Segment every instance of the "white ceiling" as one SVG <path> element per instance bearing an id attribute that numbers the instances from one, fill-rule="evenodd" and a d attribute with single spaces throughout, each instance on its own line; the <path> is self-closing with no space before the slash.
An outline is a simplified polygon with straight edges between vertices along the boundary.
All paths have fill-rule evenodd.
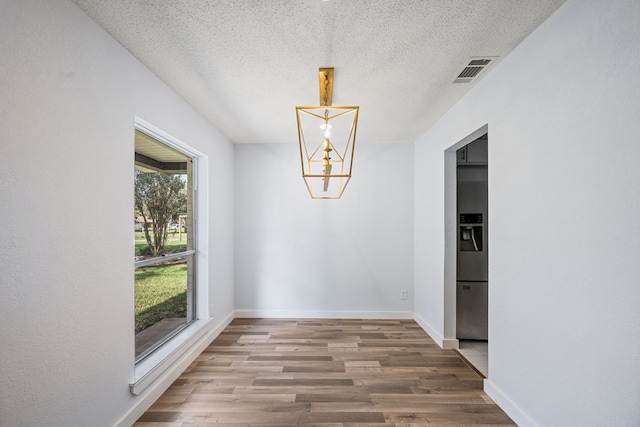
<path id="1" fill-rule="evenodd" d="M 475 84 L 453 84 L 454 80 L 473 57 L 498 57 L 493 65 L 506 55 L 560 6 L 564 0 L 157 0 L 74 0 L 79 6 L 152 71 L 236 143 L 297 143 L 295 105 L 318 105 L 318 68 L 335 67 L 333 105 L 360 105 L 358 142 L 413 142 Z M 490 66 L 476 81 L 490 70 Z"/>

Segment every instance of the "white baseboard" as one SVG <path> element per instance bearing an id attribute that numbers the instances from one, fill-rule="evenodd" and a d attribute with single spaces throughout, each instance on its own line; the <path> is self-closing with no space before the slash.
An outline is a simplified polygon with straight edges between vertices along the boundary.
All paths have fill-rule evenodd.
<path id="1" fill-rule="evenodd" d="M 197 334 L 193 342 L 187 342 L 185 348 L 167 362 L 168 366 L 164 367 L 163 371 L 149 384 L 145 386 L 144 390 L 137 396 L 137 401 L 134 407 L 130 409 L 116 425 L 119 427 L 129 427 L 151 406 L 182 373 L 204 350 L 231 322 L 234 318 L 233 312 L 215 326 L 214 319 L 209 319 Z"/>
<path id="2" fill-rule="evenodd" d="M 443 339 L 441 346 L 444 349 L 455 349 L 455 350 L 459 349 L 459 340 L 457 339 Z"/>
<path id="3" fill-rule="evenodd" d="M 537 423 L 533 420 L 514 402 L 499 388 L 487 378 L 484 381 L 484 390 L 509 417 L 520 427 L 539 427 Z"/>
<path id="4" fill-rule="evenodd" d="M 419 325 L 441 348 L 446 349 L 459 349 L 459 343 L 458 339 L 446 339 L 422 317 L 416 314 L 414 318 Z"/>
<path id="5" fill-rule="evenodd" d="M 283 310 L 235 310 L 235 318 L 270 318 L 275 319 L 280 318 L 319 319 L 414 319 L 413 312 L 371 312 L 337 311 L 311 311 L 303 310 L 299 311 Z"/>

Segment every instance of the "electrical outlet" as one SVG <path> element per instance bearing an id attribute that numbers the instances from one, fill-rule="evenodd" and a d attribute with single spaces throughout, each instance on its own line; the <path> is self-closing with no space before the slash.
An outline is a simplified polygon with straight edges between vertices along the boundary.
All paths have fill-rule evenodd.
<path id="1" fill-rule="evenodd" d="M 407 295 L 408 297 L 407 290 L 401 290 L 400 293 L 400 299 L 403 300 L 407 300 Z"/>

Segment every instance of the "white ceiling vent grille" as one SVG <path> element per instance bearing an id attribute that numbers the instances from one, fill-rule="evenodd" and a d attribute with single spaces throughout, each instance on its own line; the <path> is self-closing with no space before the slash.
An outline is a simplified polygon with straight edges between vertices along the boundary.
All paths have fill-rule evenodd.
<path id="1" fill-rule="evenodd" d="M 468 83 L 472 81 L 491 63 L 494 58 L 473 58 L 452 83 Z"/>

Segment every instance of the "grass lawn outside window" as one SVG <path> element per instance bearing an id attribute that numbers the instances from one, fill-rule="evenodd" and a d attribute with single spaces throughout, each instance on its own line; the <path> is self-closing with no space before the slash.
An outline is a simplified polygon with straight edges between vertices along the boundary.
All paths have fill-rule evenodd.
<path id="1" fill-rule="evenodd" d="M 140 268 L 135 271 L 135 330 L 136 334 L 166 318 L 186 317 L 187 305 L 187 270 L 186 261 L 178 264 L 155 266 Z"/>

